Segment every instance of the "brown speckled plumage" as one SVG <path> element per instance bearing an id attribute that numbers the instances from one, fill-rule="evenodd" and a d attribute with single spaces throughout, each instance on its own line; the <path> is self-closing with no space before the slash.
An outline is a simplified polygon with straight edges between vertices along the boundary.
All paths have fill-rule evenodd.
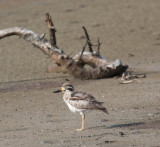
<path id="1" fill-rule="evenodd" d="M 80 91 L 76 91 L 75 93 L 73 85 L 69 83 L 64 83 L 61 88 L 62 89 L 54 92 L 58 92 L 63 91 L 64 93 L 63 98 L 66 104 L 68 105 L 69 109 L 73 112 L 77 112 L 81 114 L 82 116 L 82 128 L 77 130 L 79 131 L 84 129 L 84 123 L 85 115 L 87 111 L 96 110 L 100 110 L 108 114 L 108 112 L 104 106 L 102 106 L 103 102 L 100 102 L 96 100 L 93 96 L 87 93 Z"/>
<path id="2" fill-rule="evenodd" d="M 70 104 L 78 109 L 87 109 L 91 110 L 95 109 L 96 110 L 102 110 L 103 112 L 108 113 L 105 107 L 102 106 L 103 102 L 100 102 L 98 101 L 91 95 L 81 91 L 76 91 L 78 92 L 74 92 L 72 93 L 70 99 L 69 97 L 70 103 Z"/>

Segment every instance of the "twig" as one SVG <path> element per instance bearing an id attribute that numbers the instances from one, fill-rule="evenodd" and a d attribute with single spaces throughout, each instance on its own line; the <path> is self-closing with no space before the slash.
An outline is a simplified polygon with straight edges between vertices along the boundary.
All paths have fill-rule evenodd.
<path id="1" fill-rule="evenodd" d="M 121 81 L 118 83 L 123 84 L 128 84 L 133 82 L 133 80 L 127 80 L 125 81 Z"/>
<path id="2" fill-rule="evenodd" d="M 83 25 L 82 27 L 85 33 L 87 39 L 87 43 L 89 48 L 89 51 L 93 53 L 92 45 L 87 31 L 85 27 Z"/>
<path id="3" fill-rule="evenodd" d="M 98 43 L 97 52 L 98 56 L 100 53 L 100 48 L 101 44 L 99 40 L 99 37 L 98 39 Z"/>
<path id="4" fill-rule="evenodd" d="M 52 19 L 50 15 L 48 14 L 50 13 L 46 13 L 46 21 L 48 25 L 49 33 L 50 37 L 50 41 L 52 46 L 57 48 L 56 35 L 55 36 L 56 30 L 52 21 Z"/>
<path id="5" fill-rule="evenodd" d="M 87 42 L 86 42 L 82 50 L 81 54 L 79 58 L 79 62 L 80 61 L 84 51 L 87 45 Z"/>
<path id="6" fill-rule="evenodd" d="M 121 79 L 120 84 L 126 84 L 131 83 L 135 81 L 139 83 L 140 83 L 142 82 L 138 79 L 140 78 L 144 78 L 147 76 L 144 74 L 134 74 L 125 72 L 124 74 L 123 72 Z"/>

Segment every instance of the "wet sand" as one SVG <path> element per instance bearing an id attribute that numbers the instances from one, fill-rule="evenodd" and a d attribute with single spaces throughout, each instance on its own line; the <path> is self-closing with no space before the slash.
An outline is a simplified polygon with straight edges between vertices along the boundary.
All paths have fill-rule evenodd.
<path id="1" fill-rule="evenodd" d="M 98 1 L 94 0 L 82 0 L 78 1 L 70 0 L 67 1 L 63 0 L 48 0 L 44 1 L 40 0 L 0 0 L 0 29 L 17 26 L 28 28 L 40 34 L 46 33 L 48 39 L 48 31 L 45 22 L 45 13 L 50 12 L 57 30 L 57 40 L 59 47 L 72 56 L 81 51 L 85 43 L 84 33 L 81 27 L 84 25 L 87 29 L 91 39 L 95 45 L 99 36 L 102 43 L 101 52 L 110 62 L 120 58 L 124 64 L 130 65 L 128 71 L 133 71 L 137 73 L 146 73 L 147 77 L 142 79 L 140 83 L 120 84 L 117 78 L 94 80 L 82 80 L 74 79 L 68 75 L 61 74 L 47 73 L 45 68 L 52 61 L 38 49 L 16 36 L 5 38 L 0 41 L 0 108 L 1 112 L 0 119 L 0 146 L 5 147 L 30 147 L 28 146 L 37 147 L 54 146 L 58 147 L 85 146 L 95 146 L 124 147 L 135 146 L 139 147 L 143 146 L 154 147 L 160 146 L 160 63 L 160 16 L 160 5 L 159 1 L 140 0 L 107 0 L 102 0 Z M 96 97 L 99 101 L 103 101 L 105 106 L 110 114 L 106 115 L 107 114 L 97 111 L 87 114 L 85 125 L 86 130 L 81 132 L 74 131 L 81 126 L 81 115 L 70 112 L 66 105 L 62 99 L 62 94 L 53 94 L 52 92 L 58 88 L 66 79 L 70 80 L 75 86 L 75 90 L 80 90 L 88 92 Z"/>

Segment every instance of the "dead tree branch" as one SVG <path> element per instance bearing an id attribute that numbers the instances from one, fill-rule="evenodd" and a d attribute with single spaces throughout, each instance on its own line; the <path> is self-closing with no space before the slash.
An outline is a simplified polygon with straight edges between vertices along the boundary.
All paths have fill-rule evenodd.
<path id="1" fill-rule="evenodd" d="M 43 51 L 46 55 L 50 56 L 53 51 L 60 53 L 64 52 L 62 50 L 58 48 L 52 47 L 48 40 L 44 38 L 44 35 L 41 35 L 37 34 L 34 32 L 28 29 L 19 27 L 15 27 L 13 28 L 9 28 L 1 30 L 0 31 L 0 39 L 2 39 L 2 38 L 14 35 L 17 35 L 21 37 L 25 40 L 29 42 L 35 46 Z"/>
<path id="2" fill-rule="evenodd" d="M 89 49 L 89 51 L 93 53 L 92 44 L 90 40 L 90 38 L 86 29 L 83 25 L 82 27 L 84 31 L 86 36 L 87 42 Z"/>
<path id="3" fill-rule="evenodd" d="M 88 79 L 92 79 L 107 78 L 120 75 L 127 70 L 128 66 L 126 65 L 122 65 L 121 60 L 117 59 L 116 61 L 112 62 L 108 62 L 104 57 L 99 54 L 100 43 L 98 40 L 98 55 L 94 56 L 92 46 L 89 36 L 85 27 L 83 27 L 87 39 L 87 43 L 89 48 L 89 52 L 84 51 L 86 47 L 86 44 L 84 47 L 82 51 L 74 57 L 72 58 L 65 54 L 62 50 L 57 47 L 56 37 L 55 33 L 56 31 L 51 18 L 49 14 L 47 12 L 46 16 L 46 20 L 48 27 L 50 35 L 50 41 L 46 40 L 44 34 L 40 35 L 28 29 L 24 28 L 17 27 L 0 30 L 0 39 L 10 36 L 15 35 L 17 35 L 21 37 L 35 46 L 40 49 L 53 60 L 55 64 L 54 66 L 49 66 L 51 67 L 50 71 L 52 71 L 56 72 L 57 69 L 64 69 L 58 71 L 64 71 L 73 76 L 77 78 Z M 91 69 L 84 68 L 86 64 L 92 67 L 91 68 Z"/>
<path id="4" fill-rule="evenodd" d="M 80 61 L 82 56 L 86 48 L 87 44 L 86 42 L 83 48 L 79 58 L 79 63 Z"/>
<path id="5" fill-rule="evenodd" d="M 50 38 L 50 40 L 52 47 L 58 48 L 57 47 L 56 36 L 55 32 L 56 34 L 56 30 L 52 21 L 52 19 L 50 15 L 48 14 L 50 13 L 46 13 L 46 21 L 48 26 Z"/>
<path id="6" fill-rule="evenodd" d="M 99 38 L 98 39 L 98 43 L 97 52 L 98 56 L 100 53 L 100 48 L 101 44 Z"/>
<path id="7" fill-rule="evenodd" d="M 125 72 L 122 74 L 121 81 L 118 83 L 123 84 L 128 84 L 134 82 L 140 82 L 138 83 L 142 82 L 138 79 L 142 78 L 145 78 L 146 76 L 146 74 L 137 74 L 130 72 Z"/>

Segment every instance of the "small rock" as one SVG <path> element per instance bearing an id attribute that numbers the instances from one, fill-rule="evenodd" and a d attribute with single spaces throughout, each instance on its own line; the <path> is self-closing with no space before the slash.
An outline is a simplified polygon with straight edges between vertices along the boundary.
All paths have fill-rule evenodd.
<path id="1" fill-rule="evenodd" d="M 109 140 L 105 141 L 106 144 L 114 143 L 116 141 L 107 141 Z"/>
<path id="2" fill-rule="evenodd" d="M 131 53 L 127 54 L 131 57 L 135 56 L 135 55 Z"/>
<path id="3" fill-rule="evenodd" d="M 101 119 L 101 122 L 105 122 L 109 120 L 106 119 Z"/>
<path id="4" fill-rule="evenodd" d="M 123 132 L 119 132 L 119 134 L 122 138 L 125 134 Z"/>

